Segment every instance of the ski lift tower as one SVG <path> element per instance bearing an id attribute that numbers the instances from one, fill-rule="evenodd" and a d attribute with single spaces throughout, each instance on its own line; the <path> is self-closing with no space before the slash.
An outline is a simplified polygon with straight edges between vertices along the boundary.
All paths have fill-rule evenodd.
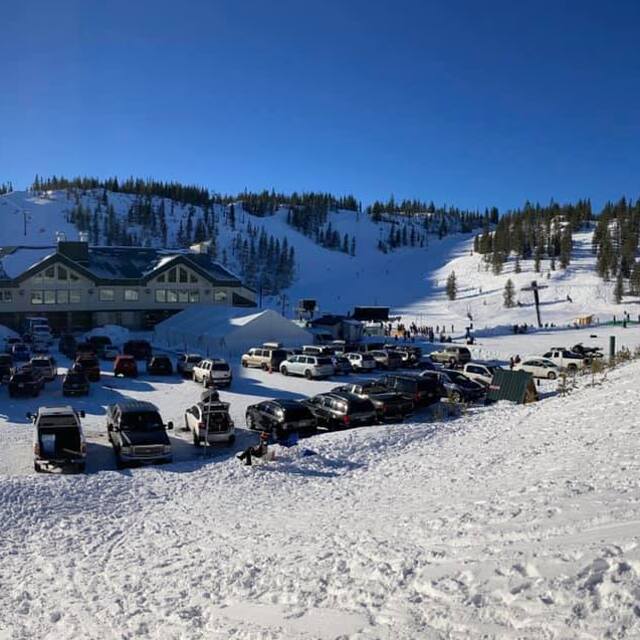
<path id="1" fill-rule="evenodd" d="M 521 288 L 521 291 L 529 291 L 533 292 L 534 297 L 534 301 L 536 312 L 538 327 L 541 328 L 542 326 L 540 311 L 540 306 L 539 291 L 543 289 L 548 288 L 547 285 L 539 285 L 537 281 L 533 280 L 529 286 Z"/>

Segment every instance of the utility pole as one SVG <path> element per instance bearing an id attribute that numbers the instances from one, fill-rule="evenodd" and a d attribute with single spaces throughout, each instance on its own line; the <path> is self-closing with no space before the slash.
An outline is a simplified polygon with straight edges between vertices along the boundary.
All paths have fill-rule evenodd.
<path id="1" fill-rule="evenodd" d="M 27 210 L 25 209 L 23 209 L 23 213 L 24 233 L 25 238 L 27 235 Z"/>

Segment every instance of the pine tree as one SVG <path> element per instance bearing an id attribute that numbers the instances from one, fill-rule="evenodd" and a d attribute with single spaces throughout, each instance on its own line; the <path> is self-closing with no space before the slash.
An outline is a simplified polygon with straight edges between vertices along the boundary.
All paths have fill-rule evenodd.
<path id="1" fill-rule="evenodd" d="M 635 263 L 631 271 L 630 280 L 630 291 L 632 295 L 636 296 L 640 296 L 640 263 Z"/>
<path id="2" fill-rule="evenodd" d="M 457 283 L 456 276 L 453 270 L 448 277 L 446 283 L 446 294 L 448 299 L 452 301 L 456 299 L 457 293 Z"/>
<path id="3" fill-rule="evenodd" d="M 503 295 L 504 305 L 506 308 L 510 308 L 514 307 L 515 303 L 515 288 L 512 280 L 508 279 L 505 285 Z"/>

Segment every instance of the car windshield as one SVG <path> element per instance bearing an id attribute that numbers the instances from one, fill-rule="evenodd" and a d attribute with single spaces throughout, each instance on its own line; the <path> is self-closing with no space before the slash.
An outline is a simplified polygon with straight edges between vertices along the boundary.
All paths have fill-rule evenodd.
<path id="1" fill-rule="evenodd" d="M 387 388 L 380 384 L 374 384 L 368 385 L 363 386 L 363 393 L 369 394 L 378 393 L 384 393 L 389 392 Z"/>
<path id="2" fill-rule="evenodd" d="M 92 367 L 99 366 L 99 361 L 95 358 L 81 358 L 77 360 L 79 364 L 84 367 Z"/>
<path id="3" fill-rule="evenodd" d="M 186 362 L 196 364 L 200 362 L 201 362 L 202 358 L 198 356 L 189 356 L 188 358 L 187 356 Z"/>
<path id="4" fill-rule="evenodd" d="M 163 429 L 163 424 L 160 416 L 157 412 L 149 411 L 141 411 L 139 412 L 127 412 L 122 415 L 121 422 L 121 426 L 127 430 L 138 431 L 153 431 Z"/>
<path id="5" fill-rule="evenodd" d="M 320 357 L 318 358 L 317 359 L 317 364 L 320 366 L 327 365 L 331 365 L 332 363 L 331 359 L 327 357 Z"/>
<path id="6" fill-rule="evenodd" d="M 13 382 L 27 382 L 31 380 L 31 376 L 29 374 L 23 373 L 19 373 L 21 374 L 15 374 L 12 379 Z"/>
<path id="7" fill-rule="evenodd" d="M 367 354 L 363 354 L 362 356 L 362 360 L 365 361 L 371 361 L 374 359 L 372 355 Z"/>
<path id="8" fill-rule="evenodd" d="M 230 367 L 227 363 L 215 363 L 211 366 L 212 371 L 229 371 Z"/>
<path id="9" fill-rule="evenodd" d="M 446 373 L 451 381 L 457 384 L 466 386 L 470 386 L 471 381 L 463 375 L 457 372 L 450 372 L 452 371 Z"/>
<path id="10" fill-rule="evenodd" d="M 369 400 L 359 399 L 350 400 L 350 407 L 352 412 L 363 411 L 367 411 L 371 409 L 371 405 Z"/>

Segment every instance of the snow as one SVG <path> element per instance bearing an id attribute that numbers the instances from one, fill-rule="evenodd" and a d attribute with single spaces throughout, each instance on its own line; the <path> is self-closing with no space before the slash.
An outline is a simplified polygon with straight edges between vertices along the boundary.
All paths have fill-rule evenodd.
<path id="1" fill-rule="evenodd" d="M 104 336 L 109 337 L 113 345 L 122 345 L 130 339 L 130 334 L 129 330 L 118 325 L 102 325 L 104 326 L 97 327 L 85 333 L 85 338 L 88 338 L 92 336 Z"/>
<path id="2" fill-rule="evenodd" d="M 181 426 L 183 410 L 198 399 L 201 386 L 174 378 L 115 379 L 107 373 L 88 398 L 72 402 L 87 412 L 89 471 L 86 475 L 36 475 L 31 472 L 31 429 L 23 414 L 39 405 L 61 403 L 59 381 L 38 400 L 3 400 L 0 429 L 0 502 L 3 506 L 3 534 L 0 538 L 0 629 L 13 637 L 292 638 L 539 637 L 633 637 L 640 632 L 640 546 L 640 462 L 635 416 L 640 405 L 640 363 L 634 362 L 610 373 L 592 389 L 587 375 L 567 397 L 553 396 L 535 405 L 478 407 L 448 418 L 424 411 L 409 423 L 379 426 L 317 436 L 292 449 L 277 448 L 275 462 L 248 469 L 232 456 L 256 438 L 243 428 L 245 406 L 267 397 L 299 397 L 332 388 L 338 381 L 309 381 L 235 367 L 232 389 L 221 392 L 239 428 L 236 447 L 197 451 L 179 428 L 172 435 L 177 461 L 165 466 L 116 471 L 104 429 L 104 406 L 124 396 L 155 402 L 165 418 Z M 640 332 L 633 329 L 628 342 L 640 343 Z M 517 336 L 535 345 L 541 335 Z M 303 457 L 301 448 L 313 449 L 318 455 Z"/>

